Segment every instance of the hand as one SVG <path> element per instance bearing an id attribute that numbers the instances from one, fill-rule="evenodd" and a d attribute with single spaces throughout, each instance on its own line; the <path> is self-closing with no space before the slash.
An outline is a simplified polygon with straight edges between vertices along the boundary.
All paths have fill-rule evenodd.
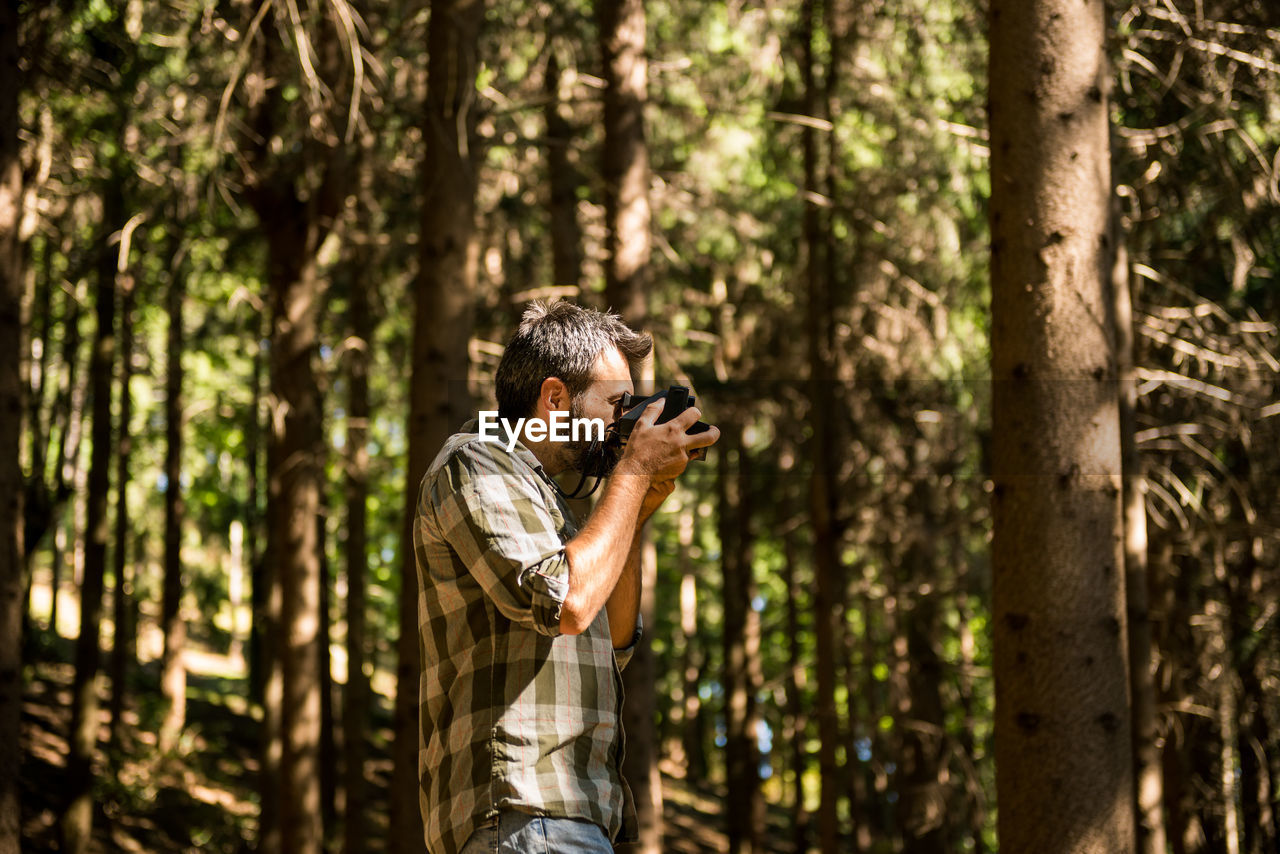
<path id="1" fill-rule="evenodd" d="M 676 481 L 668 479 L 652 481 L 642 501 L 641 509 L 637 521 L 637 528 L 643 526 L 670 494 L 674 491 Z"/>
<path id="2" fill-rule="evenodd" d="M 712 426 L 707 431 L 692 435 L 686 432 L 700 417 L 700 410 L 693 406 L 666 423 L 656 424 L 665 403 L 658 399 L 647 406 L 635 426 L 616 471 L 623 473 L 648 475 L 651 482 L 673 479 L 683 473 L 694 453 L 715 443 L 720 435 L 718 428 Z"/>

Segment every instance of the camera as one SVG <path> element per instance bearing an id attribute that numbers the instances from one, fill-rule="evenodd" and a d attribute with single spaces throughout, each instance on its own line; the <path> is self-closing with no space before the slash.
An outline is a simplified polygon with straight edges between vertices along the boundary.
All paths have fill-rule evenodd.
<path id="1" fill-rule="evenodd" d="M 625 446 L 630 435 L 648 405 L 659 400 L 665 400 L 663 410 L 654 423 L 664 423 L 671 420 L 695 405 L 696 399 L 687 386 L 672 385 L 667 390 L 661 391 L 651 396 L 642 398 L 627 393 L 623 394 L 619 407 L 623 413 L 610 429 L 610 436 L 616 447 L 621 448 Z M 690 435 L 701 433 L 711 428 L 709 424 L 698 421 L 685 432 Z"/>
<path id="2" fill-rule="evenodd" d="M 664 409 L 654 423 L 665 423 L 696 404 L 688 387 L 673 385 L 666 390 L 643 398 L 625 392 L 620 402 L 621 416 L 606 429 L 604 441 L 593 440 L 577 466 L 582 475 L 573 492 L 566 492 L 556 487 L 565 498 L 587 498 L 595 492 L 603 478 L 609 475 L 618 461 L 629 437 L 647 406 L 658 400 L 664 400 Z M 697 434 L 710 430 L 710 425 L 699 420 L 687 430 L 686 434 Z M 690 452 L 690 461 L 704 458 L 707 450 L 703 448 Z M 582 493 L 587 481 L 592 476 L 596 482 L 587 492 Z"/>

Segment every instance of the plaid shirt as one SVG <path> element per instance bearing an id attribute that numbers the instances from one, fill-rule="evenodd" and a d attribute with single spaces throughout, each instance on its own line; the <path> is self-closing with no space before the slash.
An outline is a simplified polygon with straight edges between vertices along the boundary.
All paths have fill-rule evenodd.
<path id="1" fill-rule="evenodd" d="M 533 454 L 519 443 L 508 453 L 505 442 L 480 440 L 473 421 L 448 440 L 424 478 L 418 498 L 414 537 L 419 584 L 420 704 L 419 796 L 428 850 L 434 854 L 456 854 L 474 830 L 507 808 L 542 816 L 587 819 L 603 827 L 610 838 L 632 842 L 637 836 L 633 800 L 620 772 L 624 743 L 621 721 L 622 685 L 620 670 L 630 658 L 640 634 L 639 625 L 630 647 L 614 651 L 606 610 L 602 608 L 589 628 L 577 636 L 559 634 L 560 611 L 569 587 L 565 543 L 578 531 L 573 514 Z"/>

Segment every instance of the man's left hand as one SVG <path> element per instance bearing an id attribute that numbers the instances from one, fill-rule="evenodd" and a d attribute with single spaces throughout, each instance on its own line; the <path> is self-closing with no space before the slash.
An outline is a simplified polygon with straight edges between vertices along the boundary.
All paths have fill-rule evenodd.
<path id="1" fill-rule="evenodd" d="M 652 482 L 642 501 L 640 512 L 638 517 L 637 526 L 643 526 L 668 496 L 674 491 L 675 479 L 665 479 Z"/>

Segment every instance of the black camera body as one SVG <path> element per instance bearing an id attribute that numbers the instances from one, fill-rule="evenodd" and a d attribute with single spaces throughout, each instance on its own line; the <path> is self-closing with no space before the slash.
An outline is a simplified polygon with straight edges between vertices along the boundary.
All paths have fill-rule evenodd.
<path id="1" fill-rule="evenodd" d="M 663 411 L 654 423 L 665 423 L 695 405 L 695 398 L 687 387 L 674 385 L 652 396 L 641 398 L 625 392 L 620 402 L 621 417 L 607 427 L 604 441 L 594 440 L 584 454 L 578 468 L 582 475 L 573 492 L 559 491 L 567 498 L 585 498 L 594 493 L 603 479 L 611 473 L 639 419 L 648 405 L 660 399 L 665 401 Z M 685 433 L 690 435 L 710 430 L 710 425 L 700 421 L 693 424 Z M 705 458 L 706 448 L 690 452 L 690 461 Z M 595 483 L 586 493 L 582 491 L 589 477 L 595 477 Z"/>
<path id="2" fill-rule="evenodd" d="M 664 423 L 671 420 L 695 405 L 696 399 L 688 387 L 674 385 L 649 397 L 640 398 L 625 392 L 619 405 L 623 413 L 614 425 L 613 434 L 619 447 L 625 447 L 628 439 L 636 424 L 648 405 L 658 400 L 665 400 L 664 408 L 655 423 Z M 701 433 L 711 428 L 709 424 L 698 421 L 685 432 L 690 435 Z"/>

